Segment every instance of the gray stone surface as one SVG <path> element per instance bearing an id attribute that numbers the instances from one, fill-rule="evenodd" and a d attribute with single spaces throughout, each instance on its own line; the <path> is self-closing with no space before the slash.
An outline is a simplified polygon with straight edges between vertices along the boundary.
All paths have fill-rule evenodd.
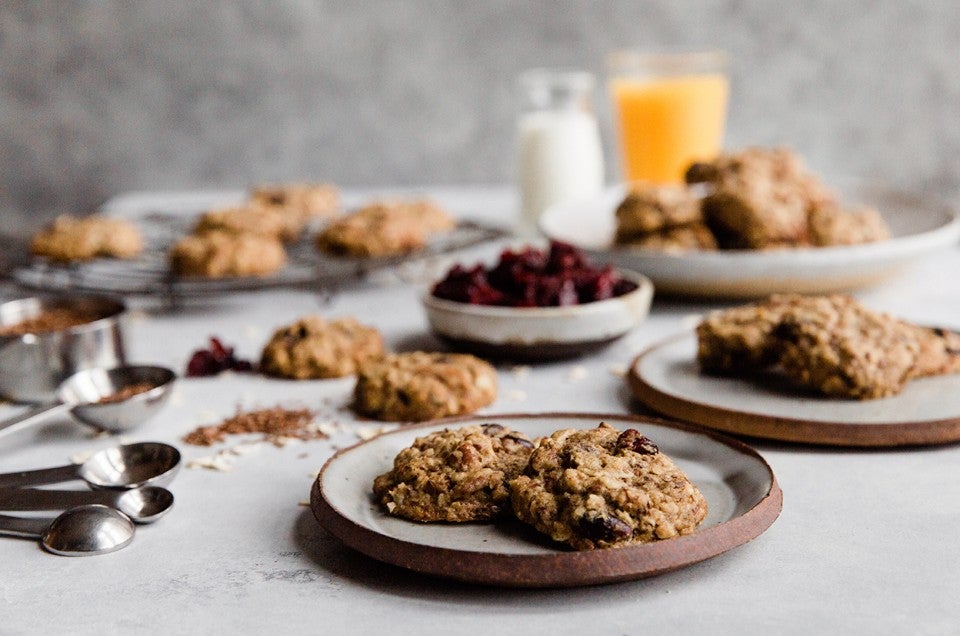
<path id="1" fill-rule="evenodd" d="M 868 176 L 951 195 L 960 185 L 960 12 L 953 1 L 912 2 L 867 0 L 841 2 L 629 1 L 338 2 L 233 0 L 145 2 L 10 2 L 0 3 L 0 230 L 21 232 L 58 212 L 87 212 L 110 196 L 123 190 L 239 186 L 255 181 L 303 178 L 329 179 L 347 186 L 504 183 L 512 180 L 516 75 L 533 66 L 576 66 L 602 73 L 605 54 L 619 47 L 723 47 L 732 53 L 733 94 L 727 145 L 786 143 L 800 150 L 814 167 L 828 174 Z M 597 99 L 610 156 L 609 105 L 600 90 Z"/>

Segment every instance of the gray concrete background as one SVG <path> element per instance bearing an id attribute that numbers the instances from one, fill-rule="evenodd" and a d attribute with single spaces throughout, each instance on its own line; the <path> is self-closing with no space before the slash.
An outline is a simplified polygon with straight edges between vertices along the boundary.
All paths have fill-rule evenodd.
<path id="1" fill-rule="evenodd" d="M 607 2 L 482 0 L 478 1 L 311 2 L 304 0 L 25 2 L 6 0 L 0 12 L 0 230 L 21 233 L 59 212 L 87 213 L 111 195 L 128 190 L 239 186 L 263 180 L 324 179 L 346 186 L 501 184 L 512 182 L 516 75 L 530 66 L 577 66 L 602 74 L 605 55 L 618 47 L 724 48 L 731 52 L 733 86 L 727 145 L 786 143 L 803 152 L 812 166 L 828 175 L 868 176 L 953 197 L 960 188 L 960 8 L 955 1 L 628 1 Z M 599 89 L 597 103 L 611 157 L 609 103 Z"/>

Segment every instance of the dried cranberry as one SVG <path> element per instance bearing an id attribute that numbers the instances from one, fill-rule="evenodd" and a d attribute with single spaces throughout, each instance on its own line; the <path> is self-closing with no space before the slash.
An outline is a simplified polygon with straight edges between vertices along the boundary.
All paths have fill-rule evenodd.
<path id="1" fill-rule="evenodd" d="M 454 266 L 443 279 L 434 286 L 432 294 L 439 298 L 473 304 L 527 307 L 565 306 L 593 302 L 625 294 L 637 288 L 636 284 L 623 279 L 609 266 L 594 268 L 583 252 L 568 243 L 552 241 L 547 253 L 530 246 L 517 250 L 506 249 L 501 253 L 499 262 L 489 270 L 480 265 L 467 269 L 460 265 Z"/>
<path id="2" fill-rule="evenodd" d="M 200 377 L 216 375 L 227 370 L 232 370 L 242 372 L 249 372 L 254 370 L 253 364 L 249 361 L 236 358 L 233 348 L 226 346 L 216 337 L 210 337 L 210 349 L 199 349 L 193 353 L 187 365 L 186 377 Z"/>
<path id="3" fill-rule="evenodd" d="M 617 449 L 627 449 L 642 455 L 656 455 L 659 451 L 657 445 L 648 438 L 644 436 L 634 429 L 627 429 L 619 435 L 616 443 Z"/>
<path id="4" fill-rule="evenodd" d="M 581 518 L 578 525 L 581 531 L 586 538 L 595 541 L 612 541 L 626 538 L 632 535 L 633 531 L 631 526 L 619 518 L 598 513 L 589 514 Z"/>

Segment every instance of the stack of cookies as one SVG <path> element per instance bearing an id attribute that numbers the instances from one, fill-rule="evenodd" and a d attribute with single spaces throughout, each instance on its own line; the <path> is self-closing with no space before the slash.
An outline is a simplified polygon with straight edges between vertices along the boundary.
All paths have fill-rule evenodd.
<path id="1" fill-rule="evenodd" d="M 799 156 L 787 149 L 749 148 L 739 152 L 722 154 L 712 161 L 692 164 L 686 174 L 687 186 L 634 184 L 616 211 L 617 227 L 615 243 L 619 245 L 664 250 L 717 249 L 772 249 L 788 247 L 822 247 L 874 242 L 889 239 L 889 229 L 880 214 L 873 208 L 844 208 L 833 193 L 805 165 Z"/>

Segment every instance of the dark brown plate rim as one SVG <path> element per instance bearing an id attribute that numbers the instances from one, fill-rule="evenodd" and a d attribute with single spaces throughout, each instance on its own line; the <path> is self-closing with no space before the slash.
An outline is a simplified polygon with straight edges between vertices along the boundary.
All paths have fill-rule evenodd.
<path id="1" fill-rule="evenodd" d="M 716 556 L 750 541 L 768 529 L 779 515 L 782 507 L 782 492 L 770 466 L 753 448 L 737 440 L 693 424 L 627 414 L 563 413 L 524 413 L 458 417 L 418 424 L 412 428 L 434 427 L 447 423 L 571 417 L 594 423 L 612 419 L 655 424 L 706 437 L 760 463 L 769 477 L 769 490 L 751 509 L 718 525 L 678 538 L 622 548 L 578 552 L 558 549 L 556 553 L 540 554 L 504 554 L 451 549 L 414 543 L 386 535 L 356 523 L 330 503 L 323 490 L 323 478 L 327 469 L 340 457 L 369 442 L 364 441 L 339 451 L 325 463 L 311 489 L 311 509 L 320 524 L 347 546 L 377 560 L 418 572 L 465 582 L 509 587 L 542 588 L 572 587 L 632 580 L 663 574 Z M 385 435 L 412 429 L 408 425 Z"/>
<path id="2" fill-rule="evenodd" d="M 884 423 L 829 422 L 777 416 L 743 410 L 729 409 L 695 401 L 664 392 L 648 383 L 638 372 L 639 362 L 645 357 L 681 339 L 690 337 L 690 333 L 683 333 L 663 340 L 642 351 L 631 363 L 627 377 L 627 383 L 633 395 L 645 405 L 665 416 L 697 424 L 720 432 L 770 440 L 819 445 L 847 447 L 888 447 L 938 445 L 960 441 L 960 417 L 923 421 L 892 421 Z"/>

